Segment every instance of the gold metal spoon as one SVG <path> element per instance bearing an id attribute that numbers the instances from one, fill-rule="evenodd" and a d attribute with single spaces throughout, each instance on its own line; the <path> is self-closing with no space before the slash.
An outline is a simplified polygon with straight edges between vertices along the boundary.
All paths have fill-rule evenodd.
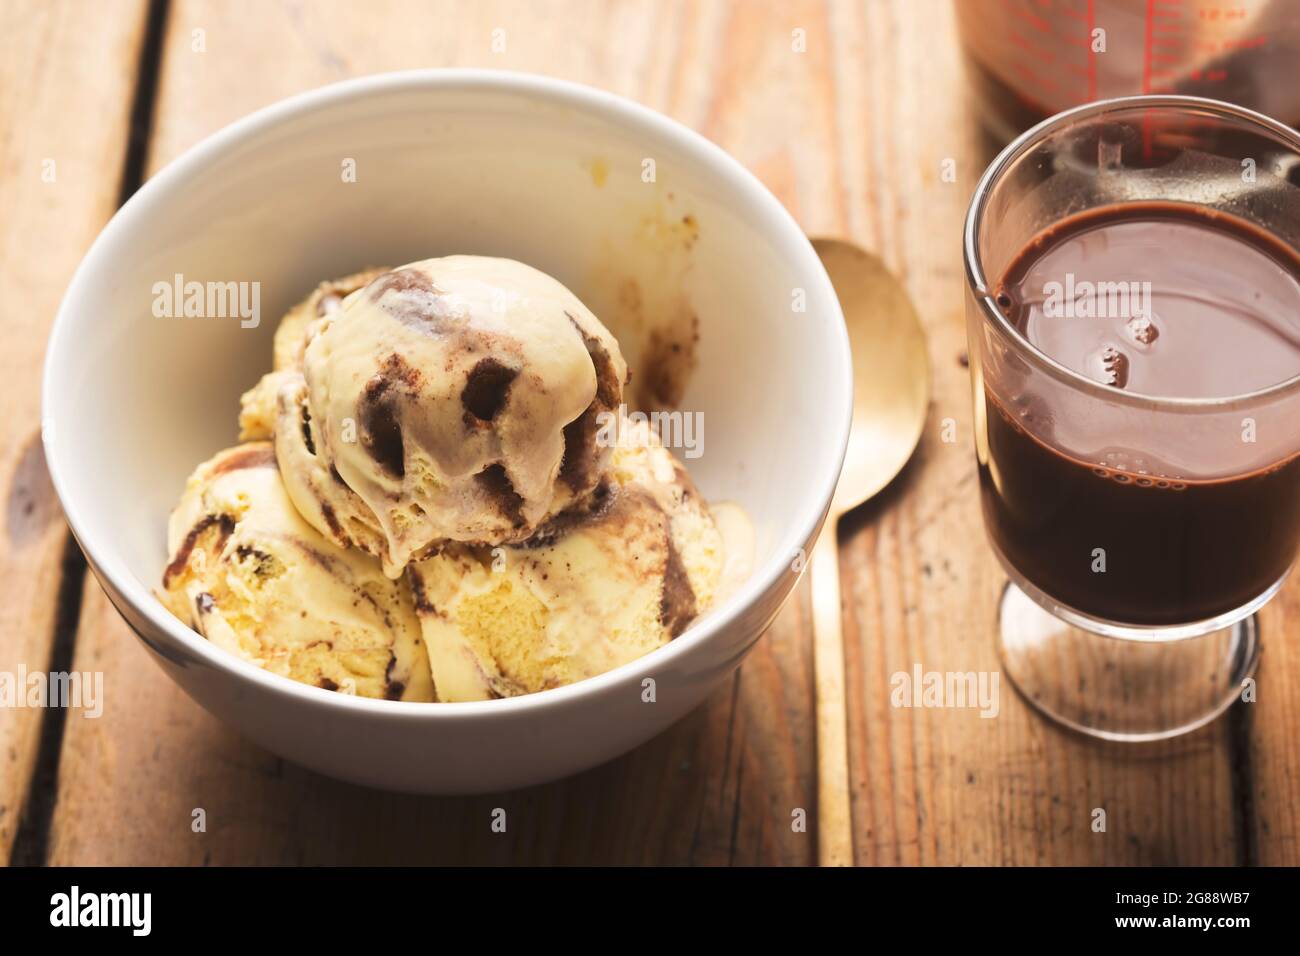
<path id="1" fill-rule="evenodd" d="M 917 446 L 927 414 L 931 382 L 926 336 L 905 289 L 877 258 L 847 241 L 814 238 L 813 245 L 829 275 L 844 313 L 851 347 L 854 384 L 853 417 L 846 458 L 823 530 L 815 546 L 811 561 L 818 756 L 818 857 L 821 865 L 852 865 L 853 851 L 847 748 L 847 718 L 837 540 L 838 518 L 881 491 L 904 466 Z"/>

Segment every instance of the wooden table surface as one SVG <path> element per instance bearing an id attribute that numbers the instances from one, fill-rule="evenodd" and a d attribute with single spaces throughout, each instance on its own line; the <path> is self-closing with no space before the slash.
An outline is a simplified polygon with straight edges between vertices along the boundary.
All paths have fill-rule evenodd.
<path id="1" fill-rule="evenodd" d="M 996 720 L 969 710 L 892 708 L 889 676 L 913 669 L 994 671 L 993 606 L 1003 579 L 984 540 L 977 496 L 961 295 L 960 224 L 976 178 L 990 158 L 966 99 L 950 0 L 453 2 L 258 0 L 2 0 L 0 10 L 0 397 L 0 671 L 87 670 L 104 673 L 105 709 L 99 720 L 57 710 L 0 708 L 0 861 L 64 864 L 398 863 L 607 863 L 812 864 L 816 857 L 815 818 L 805 833 L 790 826 L 795 809 L 817 807 L 813 686 L 806 581 L 736 675 L 682 723 L 624 758 L 564 782 L 506 794 L 444 799 L 389 795 L 335 782 L 283 762 L 219 724 L 162 675 L 109 605 L 70 539 L 40 453 L 39 375 L 49 324 L 73 269 L 115 207 L 155 170 L 221 126 L 284 96 L 348 77 L 409 67 L 474 66 L 536 71 L 600 86 L 660 110 L 716 141 L 759 176 L 810 233 L 848 236 L 881 256 L 906 284 L 929 332 L 936 389 L 925 434 L 912 464 L 877 500 L 844 519 L 841 542 L 854 852 L 858 864 L 1300 864 L 1300 649 L 1300 577 L 1262 613 L 1265 647 L 1256 703 L 1239 706 L 1207 729 L 1170 743 L 1130 748 L 1087 741 L 1042 722 L 1006 689 Z M 490 831 L 492 808 L 508 808 L 509 834 Z M 1092 832 L 1093 809 L 1107 810 L 1107 832 Z M 206 832 L 191 828 L 195 808 L 206 811 Z M 957 442 L 942 441 L 944 420 L 955 421 Z M 946 159 L 956 161 L 956 182 L 941 175 Z"/>

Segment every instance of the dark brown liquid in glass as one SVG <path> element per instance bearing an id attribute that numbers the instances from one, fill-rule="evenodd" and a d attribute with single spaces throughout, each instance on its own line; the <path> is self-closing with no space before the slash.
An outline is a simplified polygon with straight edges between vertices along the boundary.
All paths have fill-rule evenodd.
<path id="1" fill-rule="evenodd" d="M 999 552 L 1026 580 L 1063 605 L 1117 623 L 1151 626 L 1189 623 L 1233 611 L 1262 594 L 1288 571 L 1300 543 L 1300 458 L 1293 454 L 1259 468 L 1259 447 L 1241 439 L 1222 443 L 1226 456 L 1253 462 L 1238 469 L 1226 459 L 1209 479 L 1163 465 L 1138 447 L 1065 449 L 1056 437 L 1062 415 L 1087 415 L 1091 397 L 1081 393 L 1069 408 L 1052 408 L 1042 397 L 1003 383 L 985 388 L 988 461 L 979 467 L 986 526 Z M 1066 367 L 1104 385 L 1159 398 L 1222 398 L 1258 391 L 1300 375 L 1300 256 L 1283 243 L 1242 220 L 1190 206 L 1162 203 L 1131 203 L 1097 209 L 1061 221 L 1037 238 L 1012 261 L 995 293 L 1013 326 L 1034 346 Z M 1151 284 L 1145 306 L 1135 288 L 1129 310 L 1089 306 L 1079 284 L 1103 278 Z M 1074 315 L 1048 314 L 1047 283 L 1065 282 L 1070 273 L 1078 307 Z"/>

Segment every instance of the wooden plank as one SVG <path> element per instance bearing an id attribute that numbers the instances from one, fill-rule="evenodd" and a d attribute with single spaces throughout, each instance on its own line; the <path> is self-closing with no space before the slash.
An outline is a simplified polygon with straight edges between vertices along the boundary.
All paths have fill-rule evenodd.
<path id="1" fill-rule="evenodd" d="M 1257 701 L 1242 708 L 1237 730 L 1244 752 L 1236 765 L 1240 791 L 1249 792 L 1252 803 L 1246 821 L 1250 829 L 1245 835 L 1252 861 L 1264 865 L 1300 866 L 1300 739 L 1296 738 L 1300 722 L 1300 651 L 1295 641 L 1300 632 L 1300 574 L 1294 573 L 1279 594 L 1261 613 L 1261 632 L 1264 649 L 1257 678 Z"/>
<path id="2" fill-rule="evenodd" d="M 1171 744 L 1138 749 L 1097 744 L 1057 730 L 1029 711 L 1004 680 L 997 719 L 982 719 L 971 710 L 901 709 L 890 706 L 891 676 L 920 664 L 924 670 L 995 671 L 994 607 L 1003 579 L 983 536 L 973 451 L 969 375 L 959 358 L 965 351 L 960 234 L 967 203 L 978 176 L 990 158 L 966 103 L 950 4 L 925 4 L 926 14 L 902 1 L 836 7 L 831 56 L 836 60 L 840 193 L 851 235 L 882 256 L 905 280 L 931 337 L 935 390 L 930 419 L 917 456 L 893 487 L 842 525 L 847 665 L 851 692 L 850 735 L 857 859 L 860 864 L 1231 864 L 1239 858 L 1228 723 Z M 1094 808 L 1106 809 L 1107 831 L 1094 834 L 1091 825 Z M 944 159 L 956 160 L 957 182 L 945 182 L 941 174 Z M 955 422 L 956 442 L 942 441 L 944 419 Z"/>
<path id="3" fill-rule="evenodd" d="M 49 671 L 59 602 L 60 564 L 69 538 L 46 469 L 40 438 L 40 375 L 48 328 L 74 267 L 116 205 L 143 20 L 143 3 L 126 0 L 117 4 L 112 17 L 99 16 L 90 0 L 40 3 L 6 0 L 0 4 L 0 274 L 0 323 L 5 343 L 0 356 L 0 542 L 0 672 L 16 676 Z M 10 858 L 37 755 L 45 710 L 4 706 L 0 712 L 0 862 Z"/>
<path id="4" fill-rule="evenodd" d="M 358 73 L 415 66 L 470 65 L 527 69 L 594 83 L 667 112 L 716 140 L 760 175 L 811 232 L 849 235 L 882 256 L 906 282 L 930 331 L 937 393 L 918 459 L 880 499 L 847 519 L 841 530 L 854 816 L 858 863 L 1170 863 L 1297 862 L 1300 796 L 1297 656 L 1283 638 L 1300 627 L 1300 584 L 1294 582 L 1264 615 L 1266 649 L 1258 705 L 1175 744 L 1143 748 L 1108 747 L 1060 733 L 1031 714 L 1005 685 L 998 719 L 982 720 L 969 712 L 892 709 L 889 677 L 918 663 L 931 669 L 995 670 L 991 617 L 1001 578 L 983 541 L 971 451 L 958 235 L 969 192 L 989 157 L 967 111 L 948 3 L 884 2 L 732 3 L 206 4 L 183 0 L 171 12 L 151 167 L 158 165 L 221 125 L 281 96 Z M 203 714 L 153 668 L 92 583 L 83 610 L 76 666 L 98 669 L 131 706 L 67 726 L 51 859 L 65 863 L 202 862 L 812 862 L 812 835 L 791 832 L 790 811 L 815 806 L 810 661 L 803 591 L 729 686 L 672 731 L 628 757 L 573 780 L 518 793 L 465 800 L 425 800 L 374 793 L 323 780 L 258 751 Z M 509 837 L 492 837 L 484 821 L 496 805 L 510 813 Z M 209 812 L 208 833 L 192 834 L 189 814 L 198 806 Z M 491 30 L 507 30 L 507 51 L 491 53 Z M 1092 833 L 1092 811 L 1107 809 L 1107 833 Z M 957 183 L 942 181 L 940 162 L 957 161 Z M 939 428 L 951 417 L 958 442 L 943 443 Z M 195 29 L 205 30 L 205 54 L 190 49 Z M 805 30 L 806 52 L 792 50 L 793 30 Z"/>
<path id="5" fill-rule="evenodd" d="M 182 695 L 146 658 L 94 583 L 89 584 L 77 644 L 77 666 L 103 670 L 116 699 L 132 703 L 110 708 L 100 720 L 70 722 L 65 738 L 50 849 L 55 864 L 385 862 L 811 863 L 816 834 L 791 828 L 792 812 L 815 807 L 811 658 L 802 616 L 805 595 L 796 596 L 734 680 L 677 727 L 624 759 L 568 781 L 507 795 L 439 800 L 386 795 L 335 783 L 290 766 L 237 738 Z M 829 105 L 830 75 L 793 58 L 789 33 L 803 21 L 827 29 L 821 4 L 505 3 L 199 3 L 176 2 L 168 20 L 150 165 L 153 169 L 226 122 L 284 95 L 355 74 L 401 67 L 471 65 L 533 70 L 600 85 L 663 110 L 712 136 L 765 176 L 790 206 L 824 228 L 832 225 L 821 184 L 834 178 L 828 107 L 809 111 L 791 96 Z M 494 806 L 507 809 L 508 835 L 494 836 L 487 825 Z M 207 833 L 191 832 L 192 810 L 202 807 L 208 816 Z M 491 52 L 492 29 L 506 29 L 506 52 Z M 202 29 L 206 53 L 193 52 L 194 30 Z"/>

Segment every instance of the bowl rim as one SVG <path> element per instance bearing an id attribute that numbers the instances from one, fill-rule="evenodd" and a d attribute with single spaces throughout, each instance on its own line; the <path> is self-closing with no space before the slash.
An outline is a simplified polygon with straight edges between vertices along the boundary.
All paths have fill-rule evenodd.
<path id="1" fill-rule="evenodd" d="M 793 569 L 794 556 L 775 551 L 740 587 L 678 637 L 643 656 L 573 684 L 516 697 L 479 701 L 437 702 L 390 701 L 340 694 L 274 674 L 213 645 L 174 616 L 111 549 L 88 534 L 80 505 L 70 495 L 49 415 L 60 370 L 55 363 L 70 347 L 74 311 L 92 263 L 135 221 L 148 213 L 155 196 L 201 169 L 212 157 L 260 136 L 283 121 L 347 102 L 404 90 L 429 88 L 520 94 L 594 114 L 623 127 L 642 127 L 657 139 L 672 141 L 694 164 L 713 168 L 733 182 L 768 234 L 784 238 L 796 273 L 815 286 L 832 311 L 826 324 L 838 366 L 824 380 L 841 394 L 826 410 L 833 437 L 827 469 L 792 520 L 799 532 L 797 540 L 811 546 L 832 499 L 847 448 L 852 410 L 852 368 L 846 327 L 834 289 L 807 236 L 785 207 L 743 164 L 698 132 L 640 103 L 591 86 L 538 74 L 502 70 L 432 68 L 379 73 L 340 81 L 287 97 L 239 118 L 185 150 L 139 187 L 106 224 L 75 270 L 51 326 L 44 362 L 41 398 L 43 447 L 51 479 L 69 527 L 93 570 L 137 614 L 198 659 L 271 693 L 294 698 L 301 705 L 413 720 L 519 716 L 541 708 L 554 708 L 595 696 L 648 673 L 665 670 L 677 658 L 729 628 Z"/>

